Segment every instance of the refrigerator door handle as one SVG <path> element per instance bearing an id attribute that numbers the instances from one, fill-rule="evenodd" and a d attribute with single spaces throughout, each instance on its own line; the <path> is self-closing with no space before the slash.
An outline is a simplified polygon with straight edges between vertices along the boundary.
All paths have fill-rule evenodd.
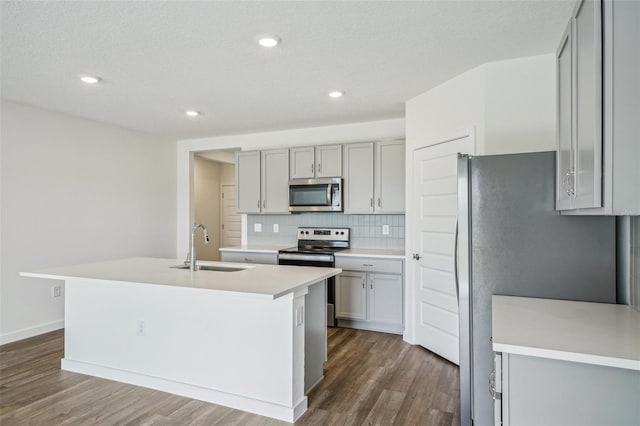
<path id="1" fill-rule="evenodd" d="M 456 297 L 459 304 L 459 290 L 458 269 L 458 243 L 459 245 L 458 238 L 459 229 L 458 222 L 458 216 L 456 215 L 455 229 L 454 236 L 454 275 L 456 291 Z"/>

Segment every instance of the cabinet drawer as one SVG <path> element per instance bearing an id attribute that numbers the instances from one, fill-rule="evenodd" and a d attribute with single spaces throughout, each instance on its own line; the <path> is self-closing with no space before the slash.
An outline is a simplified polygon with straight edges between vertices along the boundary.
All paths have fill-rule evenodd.
<path id="1" fill-rule="evenodd" d="M 227 262 L 245 263 L 268 264 L 277 264 L 277 254 L 266 253 L 244 252 L 236 252 L 223 251 L 221 254 L 221 260 Z"/>
<path id="2" fill-rule="evenodd" d="M 345 270 L 367 271 L 368 272 L 372 271 L 399 274 L 403 273 L 403 260 L 383 259 L 376 258 L 336 256 L 335 261 L 335 267 Z"/>

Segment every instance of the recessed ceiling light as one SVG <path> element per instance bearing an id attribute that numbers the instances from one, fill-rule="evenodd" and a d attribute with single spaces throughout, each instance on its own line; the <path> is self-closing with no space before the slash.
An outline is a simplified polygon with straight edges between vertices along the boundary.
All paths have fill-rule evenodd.
<path id="1" fill-rule="evenodd" d="M 90 84 L 96 84 L 100 82 L 102 80 L 101 77 L 97 76 L 85 75 L 79 75 L 80 80 L 85 83 Z"/>
<path id="2" fill-rule="evenodd" d="M 344 92 L 340 91 L 332 91 L 328 93 L 331 98 L 339 98 L 343 96 Z"/>
<path id="3" fill-rule="evenodd" d="M 277 46 L 281 41 L 280 37 L 276 35 L 263 34 L 258 36 L 257 37 L 258 42 L 261 46 L 269 48 Z"/>
<path id="4" fill-rule="evenodd" d="M 185 114 L 190 117 L 196 117 L 202 114 L 198 111 L 194 110 L 188 110 L 184 112 L 186 113 Z"/>

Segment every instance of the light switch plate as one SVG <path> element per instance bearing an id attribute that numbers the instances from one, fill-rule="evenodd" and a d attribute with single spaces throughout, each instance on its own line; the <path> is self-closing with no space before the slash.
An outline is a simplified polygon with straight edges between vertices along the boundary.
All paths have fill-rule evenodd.
<path id="1" fill-rule="evenodd" d="M 255 224 L 254 225 L 254 232 L 262 232 L 262 224 L 257 223 Z"/>
<path id="2" fill-rule="evenodd" d="M 278 233 L 279 231 L 279 225 L 277 224 L 273 224 L 273 231 L 274 233 Z"/>
<path id="3" fill-rule="evenodd" d="M 382 228 L 382 234 L 385 235 L 389 235 L 389 225 L 383 225 Z"/>

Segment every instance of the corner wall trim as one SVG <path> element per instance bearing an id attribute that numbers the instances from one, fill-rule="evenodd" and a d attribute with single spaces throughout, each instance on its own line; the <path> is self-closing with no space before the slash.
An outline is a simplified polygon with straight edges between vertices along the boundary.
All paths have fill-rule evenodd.
<path id="1" fill-rule="evenodd" d="M 7 333 L 0 335 L 0 345 L 2 345 L 32 337 L 49 332 L 57 330 L 64 328 L 64 320 L 59 320 L 51 322 L 42 324 L 32 327 L 26 328 L 19 330 Z"/>

